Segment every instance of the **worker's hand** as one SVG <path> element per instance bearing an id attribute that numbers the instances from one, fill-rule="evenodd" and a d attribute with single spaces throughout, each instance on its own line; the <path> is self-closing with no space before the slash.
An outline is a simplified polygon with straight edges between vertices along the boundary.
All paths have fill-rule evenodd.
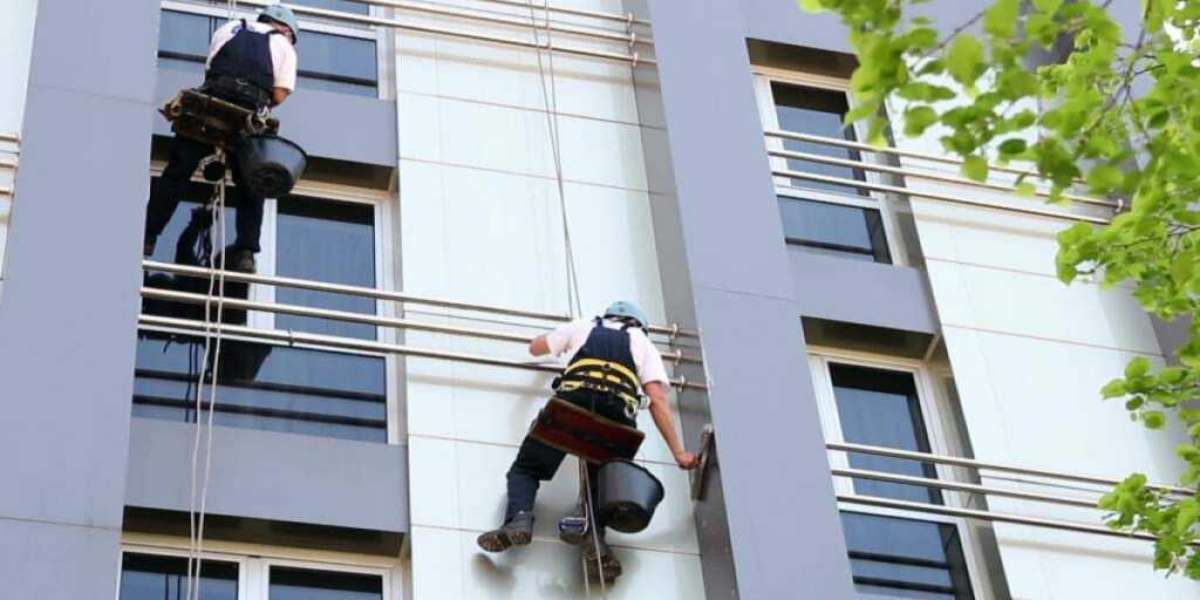
<path id="1" fill-rule="evenodd" d="M 693 453 L 685 451 L 682 451 L 675 454 L 674 457 L 679 467 L 685 470 L 690 470 L 699 467 L 699 456 Z"/>

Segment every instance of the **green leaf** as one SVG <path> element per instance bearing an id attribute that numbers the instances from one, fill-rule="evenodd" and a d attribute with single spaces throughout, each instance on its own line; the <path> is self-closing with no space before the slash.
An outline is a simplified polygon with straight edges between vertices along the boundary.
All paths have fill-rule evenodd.
<path id="1" fill-rule="evenodd" d="M 1025 197 L 1033 197 L 1036 193 L 1036 188 L 1032 183 L 1026 182 L 1021 182 L 1015 186 L 1015 193 L 1020 196 Z"/>
<path id="2" fill-rule="evenodd" d="M 1087 180 L 1089 187 L 1093 192 L 1101 194 L 1107 193 L 1120 187 L 1124 179 L 1124 173 L 1116 166 L 1109 164 L 1102 164 L 1095 167 L 1087 173 Z"/>
<path id="3" fill-rule="evenodd" d="M 1011 156 L 1020 154 L 1026 151 L 1028 145 L 1025 139 L 1017 138 L 1012 138 L 1003 141 L 998 148 L 1001 155 Z"/>
<path id="4" fill-rule="evenodd" d="M 948 72 L 958 82 L 967 87 L 972 87 L 985 70 L 983 45 L 973 36 L 969 34 L 959 34 L 949 45 L 946 52 L 945 61 Z"/>
<path id="5" fill-rule="evenodd" d="M 1114 398 L 1126 395 L 1127 392 L 1125 383 L 1123 379 L 1113 379 L 1103 386 L 1101 390 L 1101 394 L 1104 399 Z"/>
<path id="6" fill-rule="evenodd" d="M 802 10 L 809 13 L 819 13 L 824 12 L 824 7 L 821 0 L 799 0 L 799 5 Z"/>
<path id="7" fill-rule="evenodd" d="M 906 136 L 913 137 L 919 136 L 924 133 L 926 129 L 938 121 L 938 113 L 932 108 L 928 106 L 915 106 L 908 109 L 904 114 L 904 132 Z"/>
<path id="8" fill-rule="evenodd" d="M 1150 429 L 1160 429 L 1165 426 L 1166 420 L 1165 412 L 1160 411 L 1144 411 L 1142 414 L 1142 420 L 1146 427 Z"/>
<path id="9" fill-rule="evenodd" d="M 989 166 L 986 159 L 977 155 L 972 155 L 965 158 L 962 165 L 962 171 L 965 176 L 975 181 L 983 182 L 987 180 L 989 170 Z"/>
<path id="10" fill-rule="evenodd" d="M 984 29 L 989 35 L 999 38 L 1009 39 L 1016 31 L 1017 22 L 1020 12 L 1020 0 L 996 0 L 995 4 L 986 10 L 984 18 Z"/>
<path id="11" fill-rule="evenodd" d="M 1151 365 L 1149 359 L 1143 356 L 1138 356 L 1129 362 L 1124 371 L 1126 379 L 1136 379 L 1144 376 L 1149 372 Z"/>
<path id="12" fill-rule="evenodd" d="M 1046 13 L 1051 13 L 1056 12 L 1063 3 L 1063 0 L 1033 0 L 1033 4 L 1038 11 Z"/>

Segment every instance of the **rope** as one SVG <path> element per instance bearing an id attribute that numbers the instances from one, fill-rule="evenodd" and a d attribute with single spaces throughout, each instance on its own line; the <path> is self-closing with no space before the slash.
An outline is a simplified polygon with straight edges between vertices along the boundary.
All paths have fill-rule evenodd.
<path id="1" fill-rule="evenodd" d="M 546 66 L 543 62 L 541 50 L 536 50 L 544 109 L 554 161 L 558 197 L 562 220 L 568 289 L 568 305 L 573 319 L 582 316 L 582 304 L 570 230 L 565 194 L 558 122 L 556 72 L 554 60 L 549 0 L 543 0 L 544 25 L 546 40 L 546 48 L 550 85 L 546 83 Z M 600 528 L 592 503 L 591 483 L 586 462 L 581 457 L 578 461 L 579 475 L 582 481 L 583 503 L 587 522 L 591 531 L 597 569 L 603 598 L 608 598 L 600 536 Z M 535 43 L 540 44 L 537 20 L 533 0 L 529 0 L 530 21 Z M 591 596 L 591 587 L 586 572 L 586 555 L 582 560 L 584 572 L 585 594 Z"/>

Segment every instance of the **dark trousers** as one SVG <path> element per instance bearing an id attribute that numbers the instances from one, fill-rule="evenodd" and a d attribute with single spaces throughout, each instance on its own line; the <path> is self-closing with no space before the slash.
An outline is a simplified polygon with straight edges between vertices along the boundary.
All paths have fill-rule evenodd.
<path id="1" fill-rule="evenodd" d="M 552 478 L 564 459 L 566 453 L 530 437 L 526 436 L 507 475 L 507 503 L 505 521 L 510 520 L 517 512 L 532 511 L 541 481 L 546 481 Z M 636 427 L 636 422 L 625 415 L 623 402 L 607 394 L 582 389 L 559 395 L 560 398 L 623 424 Z M 591 495 L 591 506 L 596 506 L 597 481 L 596 476 L 597 466 L 588 464 L 587 468 Z M 603 524 L 598 524 L 598 529 L 603 532 Z"/>
<path id="2" fill-rule="evenodd" d="M 153 183 L 147 210 L 145 241 L 152 242 L 156 240 L 171 219 L 200 162 L 215 150 L 212 146 L 176 136 L 171 140 L 168 162 L 161 177 Z M 236 160 L 231 156 L 227 159 L 235 186 L 229 189 L 227 202 L 236 209 L 236 236 L 233 246 L 257 253 L 261 251 L 260 239 L 263 216 L 264 199 L 252 193 L 244 183 Z"/>

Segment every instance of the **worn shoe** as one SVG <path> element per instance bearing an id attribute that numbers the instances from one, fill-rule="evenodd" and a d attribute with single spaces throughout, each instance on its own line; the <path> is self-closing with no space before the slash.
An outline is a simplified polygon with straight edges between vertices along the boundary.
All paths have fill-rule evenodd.
<path id="1" fill-rule="evenodd" d="M 526 545 L 531 543 L 534 518 L 532 513 L 528 511 L 523 511 L 518 513 L 501 527 L 497 529 L 483 533 L 477 539 L 477 543 L 483 550 L 494 553 L 501 552 L 512 546 Z"/>
<path id="2" fill-rule="evenodd" d="M 229 261 L 226 266 L 230 270 L 243 273 L 256 273 L 256 264 L 254 254 L 251 250 L 240 248 L 233 248 L 229 255 Z"/>
<path id="3" fill-rule="evenodd" d="M 585 572 L 588 580 L 594 583 L 598 583 L 603 579 L 604 584 L 610 584 L 623 573 L 623 569 L 621 564 L 612 549 L 601 539 L 599 553 L 601 559 L 597 560 L 597 549 L 594 541 L 589 541 L 584 548 L 584 558 Z"/>

